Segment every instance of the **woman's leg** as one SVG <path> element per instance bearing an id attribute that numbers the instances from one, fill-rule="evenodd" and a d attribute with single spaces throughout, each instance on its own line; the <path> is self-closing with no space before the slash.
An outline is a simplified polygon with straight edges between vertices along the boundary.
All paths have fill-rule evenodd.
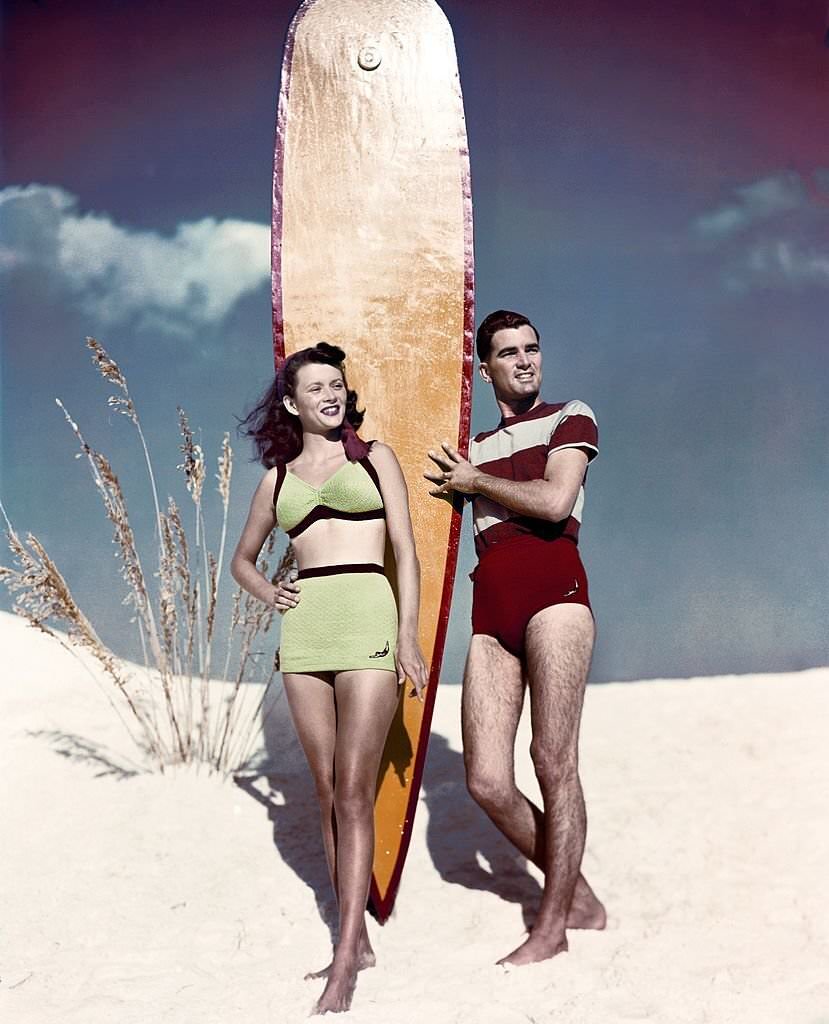
<path id="1" fill-rule="evenodd" d="M 338 673 L 335 680 L 337 724 L 336 728 L 334 805 L 337 828 L 336 862 L 340 912 L 340 937 L 326 987 L 317 1006 L 319 1012 L 346 1010 L 350 1004 L 359 965 L 360 943 L 365 924 L 364 916 L 369 890 L 374 848 L 374 803 L 379 767 L 385 742 L 398 703 L 398 688 L 395 674 L 389 671 L 359 670 Z"/>
<path id="2" fill-rule="evenodd" d="M 334 688 L 331 674 L 313 674 L 283 673 L 283 682 L 296 732 L 305 754 L 314 783 L 320 808 L 323 842 L 335 895 L 337 891 L 336 846 L 334 815 L 334 764 L 337 723 Z"/>

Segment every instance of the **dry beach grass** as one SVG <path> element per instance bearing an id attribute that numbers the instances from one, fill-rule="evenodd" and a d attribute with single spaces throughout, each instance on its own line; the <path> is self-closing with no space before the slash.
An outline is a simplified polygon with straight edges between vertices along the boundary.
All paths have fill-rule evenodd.
<path id="1" fill-rule="evenodd" d="M 226 775 L 242 767 L 249 759 L 261 709 L 278 669 L 278 652 L 267 658 L 261 652 L 274 621 L 275 611 L 236 588 L 231 600 L 222 677 L 229 682 L 217 700 L 216 686 L 210 686 L 218 626 L 217 609 L 223 574 L 233 457 L 228 434 L 224 435 L 218 459 L 217 488 L 223 509 L 217 554 L 212 551 L 206 535 L 204 511 L 205 459 L 184 411 L 179 408 L 181 469 L 192 504 L 193 541 L 189 543 L 181 509 L 171 496 L 162 512 L 151 456 L 127 380 L 117 363 L 94 338 L 86 340 L 99 373 L 114 389 L 106 404 L 128 418 L 134 427 L 144 460 L 155 521 L 157 571 L 147 574 L 138 550 L 123 489 L 109 460 L 86 441 L 81 429 L 60 400 L 56 400 L 77 440 L 114 532 L 114 542 L 126 591 L 124 601 L 138 630 L 146 665 L 128 674 L 78 604 L 57 565 L 35 535 L 22 539 L 0 505 L 15 566 L 0 566 L 0 578 L 14 595 L 16 611 L 44 633 L 92 654 L 115 689 L 112 704 L 148 765 L 162 771 L 172 764 L 199 761 Z M 294 557 L 290 545 L 271 573 L 275 537 L 270 536 L 259 568 L 276 581 L 291 572 Z M 62 640 L 52 627 L 55 623 L 67 632 Z M 252 691 L 244 684 L 258 683 Z"/>

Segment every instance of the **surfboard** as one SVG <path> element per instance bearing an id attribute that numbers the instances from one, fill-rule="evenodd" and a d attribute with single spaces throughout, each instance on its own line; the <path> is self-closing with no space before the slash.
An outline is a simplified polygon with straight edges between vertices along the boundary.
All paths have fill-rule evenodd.
<path id="1" fill-rule="evenodd" d="M 445 641 L 460 531 L 460 512 L 428 495 L 426 450 L 445 438 L 468 450 L 474 313 L 471 187 L 463 106 L 452 29 L 434 0 L 304 0 L 294 16 L 285 43 L 278 108 L 273 182 L 272 281 L 274 358 L 277 366 L 289 353 L 324 339 L 346 350 L 349 379 L 367 412 L 360 435 L 386 442 L 395 450 L 406 478 L 421 574 L 420 643 L 430 669 L 428 692 L 423 704 L 403 694 L 386 746 L 375 802 L 376 839 L 369 907 L 382 923 L 391 913 L 410 840 Z"/>

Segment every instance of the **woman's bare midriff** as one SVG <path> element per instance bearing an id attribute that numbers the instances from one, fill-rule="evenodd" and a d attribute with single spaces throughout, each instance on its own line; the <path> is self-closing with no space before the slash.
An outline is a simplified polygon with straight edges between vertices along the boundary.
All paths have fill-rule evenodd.
<path id="1" fill-rule="evenodd" d="M 384 520 L 353 521 L 338 519 L 323 519 L 314 523 L 305 530 L 293 542 L 299 570 L 304 570 L 316 567 L 347 564 L 372 563 L 383 565 L 385 552 L 386 528 Z"/>

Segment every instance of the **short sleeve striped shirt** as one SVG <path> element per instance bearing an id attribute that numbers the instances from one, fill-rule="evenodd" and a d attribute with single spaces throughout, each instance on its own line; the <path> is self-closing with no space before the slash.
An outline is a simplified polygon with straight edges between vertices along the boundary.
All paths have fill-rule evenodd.
<path id="1" fill-rule="evenodd" d="M 517 481 L 529 481 L 543 478 L 549 454 L 565 448 L 578 448 L 584 451 L 590 462 L 598 453 L 598 434 L 595 416 L 587 404 L 576 400 L 565 403 L 553 404 L 542 402 L 526 413 L 504 418 L 496 429 L 476 435 L 470 445 L 470 461 L 487 474 Z M 473 526 L 476 550 L 479 555 L 493 544 L 521 534 L 534 534 L 547 538 L 566 536 L 577 542 L 584 502 L 584 481 L 569 519 L 556 523 L 518 514 L 481 495 L 473 495 Z"/>

